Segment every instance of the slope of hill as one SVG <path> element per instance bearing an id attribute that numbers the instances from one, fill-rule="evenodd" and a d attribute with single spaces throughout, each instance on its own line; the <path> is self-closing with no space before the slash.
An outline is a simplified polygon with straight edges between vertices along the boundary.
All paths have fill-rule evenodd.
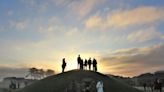
<path id="1" fill-rule="evenodd" d="M 90 90 L 89 92 L 97 92 L 96 89 L 96 83 L 99 81 L 103 81 L 104 87 L 104 92 L 142 92 L 125 84 L 110 76 L 109 77 L 100 73 L 90 71 L 78 70 L 73 70 L 68 72 L 67 72 L 52 76 L 48 77 L 33 84 L 24 88 L 17 92 L 86 92 L 88 91 L 84 91 L 88 89 Z"/>

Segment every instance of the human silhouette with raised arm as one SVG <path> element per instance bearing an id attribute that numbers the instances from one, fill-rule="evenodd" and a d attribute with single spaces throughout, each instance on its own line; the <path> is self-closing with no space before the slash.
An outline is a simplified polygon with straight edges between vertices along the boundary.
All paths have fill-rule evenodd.
<path id="1" fill-rule="evenodd" d="M 62 69 L 62 74 L 64 72 L 66 65 L 65 58 L 63 58 Z"/>
<path id="2" fill-rule="evenodd" d="M 88 61 L 89 70 L 91 70 L 91 66 L 92 62 L 90 57 Z"/>

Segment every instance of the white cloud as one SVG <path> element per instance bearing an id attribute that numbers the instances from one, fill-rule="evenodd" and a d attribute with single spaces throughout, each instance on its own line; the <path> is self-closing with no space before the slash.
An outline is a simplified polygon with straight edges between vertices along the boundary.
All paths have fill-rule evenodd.
<path id="1" fill-rule="evenodd" d="M 127 39 L 130 41 L 137 42 L 144 42 L 152 39 L 159 38 L 160 38 L 161 33 L 160 35 L 159 31 L 158 33 L 154 27 L 149 27 L 151 28 L 144 29 L 137 31 L 134 32 L 128 35 Z"/>
<path id="2" fill-rule="evenodd" d="M 17 30 L 22 31 L 26 30 L 27 27 L 28 29 L 29 24 L 27 20 L 24 20 L 20 21 L 10 21 L 10 25 L 11 27 L 16 29 Z"/>
<path id="3" fill-rule="evenodd" d="M 78 31 L 79 31 L 78 28 L 72 28 L 69 30 L 67 30 L 66 35 L 68 36 L 72 36 L 77 35 Z"/>

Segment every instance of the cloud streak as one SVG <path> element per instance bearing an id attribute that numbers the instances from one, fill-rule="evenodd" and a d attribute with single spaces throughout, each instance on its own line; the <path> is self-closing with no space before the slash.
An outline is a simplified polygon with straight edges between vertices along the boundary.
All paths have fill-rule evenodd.
<path id="1" fill-rule="evenodd" d="M 106 70 L 107 68 L 110 72 L 110 69 L 114 71 L 110 73 L 112 73 L 120 75 L 129 75 L 133 76 L 139 73 L 150 72 L 152 72 L 158 70 L 163 70 L 164 64 L 163 59 L 164 61 L 164 53 L 163 55 L 164 49 L 164 44 L 159 44 L 161 45 L 157 45 L 143 48 L 136 48 L 121 50 L 114 53 L 112 54 L 114 55 L 103 57 L 105 58 L 101 58 L 101 62 L 105 62 L 106 64 Z"/>
<path id="2" fill-rule="evenodd" d="M 103 17 L 99 14 L 100 15 L 95 14 L 97 15 L 92 16 L 88 19 L 85 22 L 85 26 L 88 28 L 93 28 L 97 27 L 102 28 L 106 27 L 104 28 L 115 27 L 113 28 L 127 27 L 132 25 L 136 25 L 147 24 L 154 23 L 159 21 L 163 21 L 164 20 L 164 16 L 163 7 L 153 7 L 146 6 L 142 7 L 138 7 L 133 9 L 125 10 L 120 10 L 112 13 L 108 12 L 110 13 L 108 14 L 104 17 Z"/>
<path id="3" fill-rule="evenodd" d="M 80 0 L 72 2 L 69 6 L 74 13 L 81 17 L 83 17 L 87 15 L 89 13 L 98 5 L 99 5 L 105 1 L 106 0 L 100 0 L 102 1 L 98 0 Z"/>
<path id="4" fill-rule="evenodd" d="M 118 27 L 116 26 L 121 27 L 125 27 L 131 25 L 143 24 L 156 22 L 157 21 L 164 20 L 164 15 L 163 8 L 150 7 L 146 6 L 148 7 L 144 6 L 146 7 L 140 7 L 133 9 L 125 11 L 120 11 L 110 16 L 108 16 L 108 24 L 109 26 Z"/>
<path id="5" fill-rule="evenodd" d="M 151 28 L 148 28 L 140 30 L 133 32 L 132 33 L 128 35 L 127 39 L 130 41 L 135 42 L 143 42 L 154 39 L 158 38 L 161 39 L 162 35 L 162 34 L 157 31 L 156 30 L 154 27 L 149 27 Z"/>

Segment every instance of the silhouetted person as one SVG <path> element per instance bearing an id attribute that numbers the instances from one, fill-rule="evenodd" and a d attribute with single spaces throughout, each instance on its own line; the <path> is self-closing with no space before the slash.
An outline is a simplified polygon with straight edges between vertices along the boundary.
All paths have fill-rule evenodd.
<path id="1" fill-rule="evenodd" d="M 84 70 L 83 69 L 83 60 L 81 58 L 80 63 L 80 69 Z"/>
<path id="2" fill-rule="evenodd" d="M 146 91 L 146 83 L 144 83 L 143 86 L 144 87 L 144 91 Z"/>
<path id="3" fill-rule="evenodd" d="M 160 80 L 158 80 L 158 88 L 159 92 L 162 92 L 162 82 L 161 84 Z"/>
<path id="4" fill-rule="evenodd" d="M 80 66 L 81 58 L 79 54 L 77 60 L 77 67 L 79 70 Z"/>
<path id="5" fill-rule="evenodd" d="M 95 58 L 93 60 L 93 71 L 95 71 L 96 73 L 97 69 L 97 62 Z"/>
<path id="6" fill-rule="evenodd" d="M 18 90 L 20 87 L 20 83 L 18 81 L 17 86 Z"/>
<path id="7" fill-rule="evenodd" d="M 63 58 L 62 68 L 62 72 L 64 72 L 66 65 L 65 58 Z"/>
<path id="8" fill-rule="evenodd" d="M 152 92 L 154 90 L 153 86 L 154 88 L 153 82 L 150 82 L 150 85 L 149 85 Z"/>
<path id="9" fill-rule="evenodd" d="M 154 90 L 158 90 L 158 79 L 156 78 L 154 82 Z"/>
<path id="10" fill-rule="evenodd" d="M 88 61 L 89 70 L 91 70 L 91 66 L 92 62 L 90 57 Z"/>
<path id="11" fill-rule="evenodd" d="M 86 58 L 84 64 L 86 71 L 87 69 L 87 59 Z"/>

